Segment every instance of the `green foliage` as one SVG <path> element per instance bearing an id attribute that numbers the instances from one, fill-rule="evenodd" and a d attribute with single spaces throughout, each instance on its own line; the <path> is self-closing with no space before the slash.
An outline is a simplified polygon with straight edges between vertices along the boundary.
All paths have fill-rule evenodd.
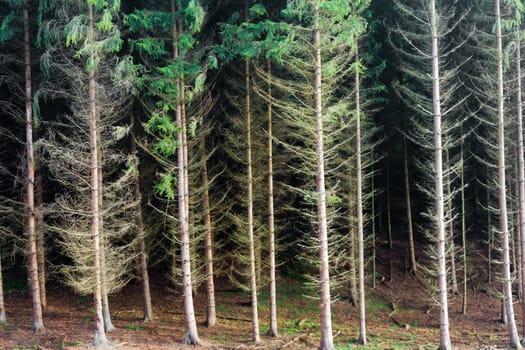
<path id="1" fill-rule="evenodd" d="M 160 196 L 171 200 L 175 199 L 175 193 L 174 189 L 177 188 L 177 177 L 172 174 L 173 173 L 169 173 L 163 175 L 158 183 L 154 185 L 154 189 L 156 193 Z"/>

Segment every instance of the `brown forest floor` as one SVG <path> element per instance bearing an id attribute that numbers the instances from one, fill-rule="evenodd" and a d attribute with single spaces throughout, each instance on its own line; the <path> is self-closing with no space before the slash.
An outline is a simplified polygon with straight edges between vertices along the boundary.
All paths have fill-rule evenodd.
<path id="1" fill-rule="evenodd" d="M 379 279 L 375 289 L 367 288 L 367 322 L 369 343 L 366 349 L 436 349 L 439 342 L 439 315 L 423 285 L 424 281 L 403 272 L 403 257 L 379 248 L 378 271 L 384 274 L 385 278 Z M 280 334 L 278 340 L 263 336 L 261 345 L 251 345 L 250 299 L 247 293 L 236 291 L 220 283 L 217 292 L 218 326 L 209 329 L 199 324 L 199 335 L 203 343 L 202 349 L 317 349 L 319 330 L 317 301 L 303 296 L 305 291 L 302 283 L 290 278 L 281 278 L 278 283 L 278 315 Z M 8 277 L 4 279 L 7 291 L 6 300 L 8 323 L 0 326 L 0 349 L 86 349 L 93 336 L 93 311 L 91 298 L 77 295 L 63 287 L 48 285 L 48 306 L 44 313 L 45 331 L 35 334 L 31 330 L 31 302 L 26 290 L 20 290 Z M 139 283 L 132 283 L 121 292 L 110 297 L 113 324 L 119 329 L 108 336 L 118 349 L 178 349 L 193 348 L 179 345 L 184 333 L 184 325 L 182 296 L 169 288 L 162 277 L 153 281 L 153 297 L 155 320 L 145 323 L 139 322 L 142 314 L 141 291 Z M 468 284 L 468 315 L 461 315 L 461 296 L 451 299 L 450 311 L 451 335 L 455 349 L 505 349 L 507 337 L 506 326 L 499 323 L 500 305 L 493 288 L 486 285 L 485 264 L 480 258 L 480 263 L 470 271 L 473 283 Z M 360 349 L 355 343 L 358 334 L 358 310 L 350 305 L 346 299 L 333 303 L 333 314 L 335 342 L 338 349 Z M 269 307 L 267 291 L 262 291 L 260 297 L 260 312 L 261 334 L 266 333 Z M 203 292 L 196 295 L 195 302 L 198 322 L 204 322 L 205 306 L 205 296 Z M 515 303 L 516 316 L 521 333 L 521 304 Z"/>

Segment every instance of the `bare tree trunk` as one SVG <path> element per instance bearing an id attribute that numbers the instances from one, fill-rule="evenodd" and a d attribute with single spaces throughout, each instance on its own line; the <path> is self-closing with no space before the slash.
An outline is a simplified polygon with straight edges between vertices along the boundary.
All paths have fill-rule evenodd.
<path id="1" fill-rule="evenodd" d="M 366 336 L 366 315 L 365 306 L 364 267 L 364 248 L 363 225 L 363 210 L 362 187 L 362 175 L 361 152 L 361 125 L 360 120 L 361 116 L 360 111 L 360 78 L 359 69 L 356 69 L 355 76 L 355 92 L 356 114 L 356 174 L 357 196 L 357 215 L 358 237 L 358 251 L 359 283 L 359 322 L 360 324 L 358 344 L 365 345 L 367 341 Z M 356 49 L 356 60 L 358 63 L 359 57 L 358 49 L 359 41 L 357 37 L 355 41 Z"/>
<path id="2" fill-rule="evenodd" d="M 206 272 L 206 296 L 207 300 L 206 309 L 206 323 L 207 327 L 213 327 L 217 324 L 214 281 L 213 252 L 213 231 L 209 193 L 209 183 L 207 165 L 205 138 L 203 134 L 201 141 L 202 165 L 202 178 L 204 189 L 203 198 L 204 220 L 204 224 L 206 228 L 205 246 Z"/>
<path id="3" fill-rule="evenodd" d="M 137 165 L 136 174 L 134 178 L 135 192 L 135 199 L 137 202 L 135 216 L 135 221 L 137 228 L 140 269 L 144 301 L 144 312 L 143 321 L 149 321 L 153 320 L 153 312 L 151 300 L 151 293 L 150 289 L 146 247 L 145 238 L 144 224 L 142 210 L 142 194 L 140 186 L 140 176 L 138 168 L 138 160 Z M 134 118 L 132 114 L 131 119 L 131 123 L 132 133 L 130 138 L 131 140 L 131 150 L 132 154 L 138 157 L 135 136 L 133 132 L 134 124 Z"/>
<path id="4" fill-rule="evenodd" d="M 445 161 L 447 172 L 446 179 L 447 185 L 447 206 L 448 216 L 449 226 L 448 224 L 449 232 L 449 237 L 451 270 L 452 288 L 452 294 L 457 295 L 458 294 L 457 272 L 456 267 L 456 260 L 455 253 L 456 247 L 454 237 L 454 230 L 452 197 L 450 166 L 450 162 L 449 151 L 448 146 L 445 150 Z"/>
<path id="5" fill-rule="evenodd" d="M 508 230 L 507 213 L 506 192 L 505 155 L 504 124 L 504 102 L 503 79 L 503 55 L 501 25 L 500 0 L 496 0 L 495 4 L 496 8 L 496 28 L 497 50 L 497 100 L 498 104 L 497 108 L 498 142 L 498 180 L 499 184 L 498 188 L 499 198 L 500 229 L 502 236 L 501 245 L 502 243 L 503 262 L 502 266 L 503 270 L 503 282 L 504 294 L 508 319 L 509 341 L 509 346 L 514 349 L 521 348 L 518 336 L 514 313 L 512 297 L 512 278 L 510 272 L 509 232 Z"/>
<path id="6" fill-rule="evenodd" d="M 44 213 L 43 210 L 43 179 L 40 161 L 36 160 L 36 236 L 37 260 L 40 293 L 42 308 L 45 309 L 47 305 L 46 284 L 45 257 Z"/>
<path id="7" fill-rule="evenodd" d="M 372 195 L 371 202 L 371 231 L 372 229 L 371 235 L 372 243 L 371 241 L 372 249 L 372 262 L 371 260 L 372 268 L 372 277 L 371 275 L 372 283 L 372 288 L 375 289 L 376 287 L 376 253 L 377 255 L 376 248 L 376 219 L 375 196 L 375 176 L 374 167 L 372 167 L 371 188 Z M 372 150 L 372 160 L 374 156 L 374 152 Z M 378 224 L 381 225 L 381 222 Z"/>
<path id="8" fill-rule="evenodd" d="M 410 187 L 409 183 L 408 162 L 408 154 L 407 149 L 406 138 L 404 138 L 404 167 L 405 189 L 405 194 L 406 202 L 408 233 L 409 242 L 410 264 L 410 272 L 416 275 L 417 271 L 417 266 L 415 257 L 414 236 L 413 232 L 412 213 L 411 206 Z"/>
<path id="9" fill-rule="evenodd" d="M 432 85 L 434 130 L 435 170 L 435 183 L 437 238 L 438 278 L 440 313 L 440 349 L 445 350 L 451 350 L 452 348 L 449 331 L 446 267 L 446 261 L 445 240 L 446 242 L 445 227 L 443 189 L 442 137 L 441 112 L 440 78 L 439 67 L 438 33 L 436 7 L 435 0 L 431 0 L 430 8 L 431 12 L 430 16 L 432 37 Z"/>
<path id="10" fill-rule="evenodd" d="M 29 4 L 26 0 L 23 11 L 24 29 L 24 51 L 25 73 L 25 101 L 26 123 L 26 140 L 27 172 L 26 181 L 27 229 L 28 241 L 27 248 L 28 270 L 32 297 L 33 313 L 33 329 L 37 331 L 44 328 L 38 273 L 35 219 L 34 184 L 35 184 L 33 138 L 32 87 L 30 39 L 29 16 Z"/>
<path id="11" fill-rule="evenodd" d="M 462 313 L 465 315 L 467 312 L 467 276 L 468 278 L 467 269 L 467 263 L 466 240 L 466 221 L 465 202 L 465 198 L 464 163 L 464 138 L 462 133 L 461 138 L 461 176 L 461 205 L 462 227 L 462 242 L 463 264 L 463 292 Z"/>
<path id="12" fill-rule="evenodd" d="M 391 203 L 390 182 L 390 178 L 389 163 L 387 158 L 387 168 L 386 172 L 387 182 L 387 214 L 388 236 L 388 241 L 389 249 L 391 250 L 393 249 L 392 234 L 391 213 Z"/>
<path id="13" fill-rule="evenodd" d="M 252 339 L 256 344 L 260 342 L 258 314 L 257 289 L 255 251 L 255 245 L 253 227 L 253 190 L 252 161 L 251 124 L 250 79 L 250 70 L 249 61 L 245 59 L 245 68 L 246 110 L 247 154 L 248 161 L 247 168 L 247 174 L 248 196 L 247 200 L 248 214 L 248 235 L 249 243 L 250 265 L 250 281 L 252 312 L 252 326 L 253 330 Z"/>
<path id="14" fill-rule="evenodd" d="M 348 200 L 348 213 L 349 235 L 349 260 L 350 264 L 349 268 L 350 288 L 350 294 L 349 301 L 352 306 L 353 307 L 357 306 L 358 300 L 357 282 L 356 259 L 356 229 L 354 223 L 354 205 L 356 201 L 354 197 L 354 188 L 352 187 L 352 183 L 350 183 L 350 188 Z M 352 180 L 351 172 L 349 172 L 348 178 Z"/>
<path id="15" fill-rule="evenodd" d="M 91 204 L 92 226 L 93 252 L 94 252 L 93 263 L 94 282 L 95 281 L 93 294 L 94 300 L 95 337 L 92 345 L 102 347 L 108 346 L 109 342 L 106 337 L 102 310 L 101 279 L 101 255 L 100 232 L 99 192 L 99 166 L 98 162 L 99 158 L 98 154 L 99 148 L 97 121 L 96 90 L 95 73 L 94 67 L 90 65 L 89 72 L 89 95 L 90 117 L 90 146 L 91 190 Z M 88 42 L 93 44 L 94 38 L 94 23 L 93 6 L 88 4 L 88 17 L 89 21 L 88 30 Z M 92 50 L 91 55 L 91 60 L 94 60 L 94 53 Z"/>
<path id="16" fill-rule="evenodd" d="M 521 259 L 520 263 L 522 272 L 520 289 L 522 290 L 522 298 L 525 298 L 525 270 L 525 173 L 524 150 L 523 129 L 522 94 L 521 90 L 522 86 L 521 75 L 521 42 L 518 29 L 518 35 L 516 55 L 516 71 L 518 75 L 517 84 L 517 131 L 518 161 L 518 195 L 519 225 L 521 253 Z M 521 345 L 525 345 L 525 300 L 522 300 L 522 310 L 523 330 L 524 336 L 521 341 Z"/>
<path id="17" fill-rule="evenodd" d="M 269 257 L 270 263 L 270 320 L 269 329 L 267 334 L 271 337 L 278 337 L 277 315 L 276 294 L 276 263 L 274 212 L 274 195 L 273 172 L 273 143 L 272 102 L 272 78 L 271 61 L 268 59 L 268 95 L 269 99 L 268 104 L 268 225 L 269 235 L 270 253 Z"/>
<path id="18" fill-rule="evenodd" d="M 318 199 L 317 206 L 318 235 L 319 245 L 320 281 L 320 294 L 321 312 L 320 319 L 321 329 L 320 350 L 334 350 L 333 336 L 332 331 L 330 287 L 328 243 L 328 234 L 326 204 L 325 172 L 324 167 L 324 140 L 322 106 L 322 75 L 321 46 L 319 20 L 319 4 L 317 1 L 314 6 L 314 27 L 313 40 L 315 73 L 314 90 L 314 103 L 315 119 L 317 123 L 316 134 L 316 179 Z"/>
<path id="19" fill-rule="evenodd" d="M 5 309 L 4 297 L 3 278 L 2 265 L 1 256 L 0 259 L 0 324 L 8 322 L 7 321 Z"/>
<path id="20" fill-rule="evenodd" d="M 183 343 L 190 345 L 199 345 L 200 341 L 198 335 L 193 300 L 191 270 L 191 263 L 188 209 L 189 207 L 186 201 L 189 197 L 187 182 L 187 178 L 185 172 L 185 160 L 187 156 L 187 143 L 184 142 L 186 129 L 183 124 L 183 107 L 184 101 L 181 97 L 185 96 L 182 91 L 177 104 L 176 115 L 176 122 L 181 131 L 177 134 L 177 140 L 179 147 L 177 148 L 178 190 L 178 215 L 181 234 L 181 264 L 183 284 L 184 305 L 187 327 L 187 331 Z M 178 59 L 179 55 L 177 43 L 178 36 L 177 23 L 172 27 L 173 43 L 173 58 Z M 176 13 L 176 7 L 175 0 L 171 0 L 171 7 L 172 13 Z M 183 148 L 186 144 L 186 150 Z"/>
<path id="21" fill-rule="evenodd" d="M 100 263 L 101 283 L 102 311 L 105 331 L 108 333 L 116 330 L 112 323 L 110 314 L 109 305 L 108 291 L 106 271 L 106 262 L 105 255 L 107 247 L 107 241 L 104 229 L 104 220 L 103 215 L 99 215 L 100 252 Z M 99 211 L 103 211 L 103 153 L 104 151 L 99 142 L 98 159 L 98 191 Z M 97 136 L 99 140 L 101 139 L 100 127 L 97 131 Z"/>

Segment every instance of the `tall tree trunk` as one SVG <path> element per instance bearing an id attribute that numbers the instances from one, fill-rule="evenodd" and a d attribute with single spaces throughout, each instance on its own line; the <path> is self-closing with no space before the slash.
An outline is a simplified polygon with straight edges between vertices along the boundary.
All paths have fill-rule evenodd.
<path id="1" fill-rule="evenodd" d="M 521 348 L 518 337 L 517 329 L 514 314 L 512 291 L 512 279 L 510 271 L 509 232 L 507 218 L 506 188 L 505 159 L 504 120 L 503 61 L 503 53 L 500 6 L 500 0 L 495 0 L 496 24 L 497 56 L 497 122 L 498 128 L 497 132 L 498 136 L 498 183 L 500 226 L 500 231 L 502 235 L 501 247 L 503 255 L 503 282 L 504 294 L 508 319 L 509 341 L 509 346 L 514 349 Z"/>
<path id="2" fill-rule="evenodd" d="M 178 215 L 180 230 L 181 254 L 181 264 L 185 314 L 186 318 L 187 330 L 183 343 L 190 345 L 196 345 L 200 344 L 197 328 L 193 302 L 191 268 L 190 239 L 188 211 L 189 207 L 187 201 L 189 197 L 186 174 L 185 173 L 185 160 L 187 156 L 187 150 L 184 149 L 186 135 L 185 136 L 186 129 L 183 123 L 183 109 L 184 99 L 179 96 L 176 111 L 176 122 L 180 129 L 177 135 L 177 142 L 179 146 L 177 149 L 178 189 Z M 179 53 L 177 44 L 178 36 L 177 24 L 174 24 L 172 29 L 173 41 L 173 57 L 176 61 L 179 57 Z M 176 5 L 175 0 L 171 0 L 171 7 L 172 13 L 176 14 Z M 185 95 L 181 92 L 182 97 Z"/>
<path id="3" fill-rule="evenodd" d="M 391 203 L 390 182 L 390 178 L 389 163 L 387 158 L 386 182 L 387 180 L 387 215 L 388 237 L 388 245 L 390 250 L 394 249 L 393 248 L 392 235 L 391 212 Z"/>
<path id="4" fill-rule="evenodd" d="M 494 233 L 492 227 L 492 221 L 490 209 L 487 210 L 487 236 L 488 234 L 487 241 L 487 283 L 491 284 L 492 280 L 492 252 L 494 241 Z M 489 208 L 490 198 L 490 189 L 486 186 L 486 204 L 487 208 Z M 489 178 L 489 170 L 488 165 L 486 171 L 487 178 Z"/>
<path id="5" fill-rule="evenodd" d="M 25 2 L 23 10 L 24 30 L 24 51 L 25 73 L 25 101 L 26 123 L 26 145 L 27 167 L 26 185 L 27 227 L 28 241 L 27 248 L 28 270 L 32 297 L 33 313 L 33 329 L 37 331 L 44 328 L 42 313 L 42 307 L 39 283 L 37 258 L 35 216 L 34 185 L 35 184 L 33 138 L 33 124 L 32 103 L 33 99 L 32 92 L 31 52 L 29 20 L 29 2 Z"/>
<path id="6" fill-rule="evenodd" d="M 461 158 L 460 162 L 461 170 L 460 168 L 461 176 L 461 212 L 462 242 L 463 264 L 463 290 L 462 313 L 465 315 L 467 312 L 467 285 L 468 279 L 467 263 L 466 240 L 466 219 L 465 202 L 465 198 L 464 163 L 464 137 L 462 133 L 461 138 Z"/>
<path id="7" fill-rule="evenodd" d="M 456 259 L 455 255 L 456 251 L 456 247 L 454 237 L 454 223 L 453 216 L 454 218 L 453 210 L 452 197 L 451 174 L 449 151 L 448 146 L 445 150 L 445 162 L 447 171 L 446 180 L 446 184 L 447 206 L 448 216 L 447 218 L 449 222 L 448 226 L 449 230 L 448 237 L 449 235 L 450 244 L 449 242 L 450 248 L 451 275 L 452 285 L 452 294 L 457 295 L 458 293 L 457 271 L 456 266 Z"/>
<path id="8" fill-rule="evenodd" d="M 320 319 L 321 329 L 320 350 L 334 350 L 331 315 L 329 264 L 326 201 L 325 175 L 324 164 L 324 137 L 322 107 L 322 75 L 321 45 L 319 19 L 319 3 L 315 1 L 314 10 L 314 29 L 313 38 L 314 60 L 315 73 L 314 84 L 314 108 L 315 118 L 317 125 L 315 138 L 316 144 L 316 183 L 318 197 L 317 208 L 318 233 L 319 247 L 320 279 L 320 294 L 321 312 Z"/>
<path id="9" fill-rule="evenodd" d="M 446 267 L 446 258 L 445 243 L 446 239 L 445 230 L 443 187 L 442 138 L 440 81 L 439 64 L 438 33 L 436 7 L 435 0 L 431 0 L 430 7 L 431 14 L 430 15 L 432 38 L 432 91 L 434 131 L 435 183 L 437 237 L 438 279 L 440 314 L 440 349 L 445 350 L 451 350 L 452 348 L 449 331 Z"/>
<path id="10" fill-rule="evenodd" d="M 375 289 L 376 287 L 376 228 L 376 219 L 375 196 L 375 174 L 374 167 L 372 167 L 371 188 L 372 197 L 371 198 L 371 231 L 372 229 L 371 235 L 372 243 L 371 241 L 372 251 L 372 262 L 371 260 L 372 268 L 372 277 L 371 275 L 372 283 L 372 288 Z M 374 152 L 372 150 L 372 160 L 374 156 Z"/>
<path id="11" fill-rule="evenodd" d="M 7 321 L 5 309 L 4 297 L 3 278 L 2 264 L 1 257 L 0 258 L 0 324 L 8 322 Z"/>
<path id="12" fill-rule="evenodd" d="M 516 71 L 518 75 L 517 84 L 517 120 L 518 172 L 518 196 L 519 202 L 518 206 L 519 212 L 519 225 L 521 251 L 521 262 L 520 260 L 522 274 L 525 274 L 525 171 L 524 150 L 523 129 L 522 94 L 521 90 L 522 86 L 521 75 L 521 42 L 518 30 L 518 35 L 516 55 Z M 520 344 L 525 345 L 525 300 L 522 300 L 522 310 L 523 330 L 524 336 Z M 522 275 L 521 282 L 522 298 L 525 298 L 525 276 Z"/>
<path id="13" fill-rule="evenodd" d="M 203 199 L 204 219 L 204 223 L 206 230 L 205 244 L 206 282 L 206 296 L 207 300 L 206 309 L 206 323 L 207 327 L 213 327 L 217 324 L 216 311 L 214 277 L 213 254 L 213 231 L 209 192 L 209 183 L 207 165 L 206 147 L 204 133 L 201 140 L 202 168 L 202 179 L 204 188 Z"/>
<path id="14" fill-rule="evenodd" d="M 94 67 L 90 65 L 89 72 L 89 87 L 90 125 L 90 154 L 91 182 L 91 198 L 92 234 L 94 258 L 93 256 L 94 289 L 93 293 L 94 301 L 95 337 L 93 345 L 103 347 L 109 344 L 106 335 L 102 310 L 101 279 L 101 253 L 100 234 L 99 189 L 99 182 L 98 178 L 99 174 L 98 154 L 99 148 L 97 121 L 96 88 L 95 75 Z M 88 4 L 88 17 L 89 21 L 88 28 L 88 43 L 94 43 L 94 23 L 93 6 Z M 90 59 L 94 62 L 95 54 L 92 49 Z"/>
<path id="15" fill-rule="evenodd" d="M 153 320 L 153 311 L 152 307 L 147 258 L 147 253 L 146 249 L 144 225 L 142 210 L 142 194 L 140 186 L 140 174 L 138 168 L 139 163 L 137 160 L 137 166 L 136 173 L 134 177 L 135 199 L 137 203 L 135 209 L 135 222 L 137 226 L 137 230 L 139 254 L 140 270 L 142 284 L 144 303 L 144 311 L 143 321 L 149 321 Z M 134 125 L 134 117 L 132 114 L 131 119 L 132 136 L 130 137 L 131 141 L 131 151 L 138 159 L 136 140 L 135 142 Z"/>
<path id="16" fill-rule="evenodd" d="M 105 256 L 108 245 L 106 235 L 104 228 L 104 220 L 103 215 L 99 215 L 100 252 L 101 293 L 102 301 L 102 311 L 105 331 L 108 333 L 116 330 L 112 323 L 109 309 L 108 286 L 108 282 L 106 272 L 106 261 Z M 104 152 L 99 140 L 98 160 L 98 191 L 99 211 L 103 212 L 104 205 L 103 202 L 103 152 Z M 97 134 L 98 140 L 102 139 L 101 138 L 100 126 L 97 130 Z"/>
<path id="17" fill-rule="evenodd" d="M 277 315 L 276 294 L 276 265 L 275 236 L 274 213 L 274 194 L 273 171 L 273 142 L 272 101 L 272 78 L 271 61 L 268 59 L 268 99 L 268 145 L 268 225 L 269 235 L 270 253 L 269 257 L 270 263 L 270 320 L 269 329 L 267 334 L 271 337 L 278 337 Z"/>
<path id="18" fill-rule="evenodd" d="M 348 177 L 350 180 L 350 188 L 348 196 L 348 213 L 349 235 L 349 259 L 350 267 L 349 265 L 350 293 L 349 302 L 353 307 L 357 306 L 358 301 L 356 261 L 356 253 L 357 249 L 356 238 L 356 229 L 354 220 L 355 216 L 354 206 L 356 202 L 354 190 L 352 180 L 351 171 L 349 171 Z"/>
<path id="19" fill-rule="evenodd" d="M 248 190 L 247 188 L 248 226 L 249 252 L 250 258 L 250 280 L 252 315 L 252 326 L 253 330 L 252 339 L 256 344 L 260 342 L 258 314 L 257 289 L 257 283 L 254 234 L 253 223 L 253 186 L 252 163 L 251 121 L 251 110 L 250 91 L 251 87 L 250 82 L 250 68 L 249 61 L 245 59 L 245 84 L 246 94 L 245 98 L 246 110 L 246 122 L 247 144 L 247 157 L 248 161 L 247 166 L 247 180 Z"/>
<path id="20" fill-rule="evenodd" d="M 38 273 L 40 293 L 42 308 L 45 309 L 47 305 L 46 280 L 45 261 L 45 236 L 43 204 L 43 176 L 40 161 L 36 159 L 36 237 L 37 257 Z"/>
<path id="21" fill-rule="evenodd" d="M 361 125 L 360 120 L 361 116 L 360 109 L 360 78 L 359 69 L 356 69 L 355 76 L 355 93 L 356 115 L 356 174 L 357 196 L 357 215 L 358 237 L 358 250 L 359 282 L 359 321 L 360 325 L 359 332 L 359 338 L 358 342 L 362 345 L 365 345 L 367 341 L 366 336 L 365 290 L 364 281 L 364 248 L 363 225 L 363 210 L 362 187 L 361 141 Z M 359 57 L 359 53 L 358 51 L 359 41 L 357 37 L 355 41 L 356 49 L 356 62 L 358 63 Z"/>
<path id="22" fill-rule="evenodd" d="M 405 189 L 406 206 L 407 214 L 408 235 L 409 241 L 410 267 L 410 272 L 416 275 L 417 271 L 417 266 L 415 257 L 414 236 L 413 232 L 412 213 L 411 205 L 410 188 L 409 182 L 408 163 L 408 156 L 406 138 L 404 138 L 404 167 Z"/>

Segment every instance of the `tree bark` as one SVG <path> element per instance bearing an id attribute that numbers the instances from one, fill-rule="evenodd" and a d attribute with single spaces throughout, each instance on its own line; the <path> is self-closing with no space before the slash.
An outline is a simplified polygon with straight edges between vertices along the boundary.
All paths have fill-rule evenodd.
<path id="1" fill-rule="evenodd" d="M 144 303 L 144 311 L 143 321 L 149 321 L 153 320 L 153 311 L 152 307 L 147 258 L 147 253 L 146 249 L 144 225 L 142 210 L 142 194 L 140 186 L 140 175 L 138 167 L 139 162 L 137 159 L 137 165 L 136 174 L 134 178 L 135 194 L 136 205 L 135 220 L 137 227 L 138 243 L 139 253 L 140 271 L 142 284 Z M 132 131 L 131 140 L 131 153 L 138 158 L 136 141 L 134 133 Z M 131 128 L 134 129 L 134 118 L 132 114 L 131 119 Z"/>
<path id="2" fill-rule="evenodd" d="M 209 191 L 209 180 L 208 175 L 205 138 L 203 134 L 201 141 L 202 165 L 202 179 L 204 188 L 203 197 L 204 223 L 206 230 L 205 244 L 206 274 L 206 296 L 207 300 L 206 309 L 206 323 L 207 327 L 213 327 L 217 324 L 216 311 L 214 277 L 213 254 L 213 231 Z"/>
<path id="3" fill-rule="evenodd" d="M 387 168 L 386 172 L 387 182 L 387 214 L 388 236 L 388 245 L 390 250 L 394 249 L 393 248 L 392 235 L 391 212 L 391 203 L 390 182 L 390 178 L 389 163 L 387 158 Z"/>
<path id="4" fill-rule="evenodd" d="M 415 257 L 414 236 L 413 232 L 412 213 L 411 205 L 410 188 L 409 182 L 408 163 L 408 156 L 406 138 L 404 138 L 404 167 L 405 189 L 405 194 L 406 202 L 408 233 L 409 243 L 410 265 L 410 272 L 417 275 L 417 266 Z"/>
<path id="5" fill-rule="evenodd" d="M 178 100 L 176 111 L 176 122 L 181 131 L 177 134 L 177 140 L 179 147 L 177 148 L 178 188 L 178 214 L 180 230 L 181 252 L 181 263 L 185 314 L 186 318 L 187 330 L 183 343 L 190 345 L 199 345 L 200 341 L 198 335 L 194 307 L 192 290 L 191 265 L 190 243 L 189 220 L 188 216 L 189 208 L 187 201 L 189 197 L 186 174 L 185 161 L 188 151 L 184 149 L 186 134 L 185 136 L 186 129 L 183 124 L 183 109 L 184 95 L 181 90 Z M 177 43 L 178 36 L 177 23 L 175 23 L 172 28 L 173 42 L 173 57 L 175 60 L 179 58 L 179 53 Z M 176 14 L 176 7 L 175 0 L 171 0 L 171 7 L 172 13 Z"/>
<path id="6" fill-rule="evenodd" d="M 43 179 L 40 161 L 36 159 L 36 232 L 37 261 L 38 269 L 38 273 L 40 293 L 42 308 L 45 309 L 47 305 L 46 280 L 45 261 L 45 230 L 44 223 L 43 200 Z"/>
<path id="7" fill-rule="evenodd" d="M 502 243 L 503 262 L 502 266 L 503 270 L 503 285 L 507 316 L 508 320 L 509 342 L 510 348 L 517 349 L 521 348 L 518 336 L 514 313 L 512 291 L 512 279 L 510 269 L 509 234 L 507 218 L 506 188 L 505 159 L 504 118 L 503 63 L 503 52 L 501 22 L 500 4 L 500 0 L 495 0 L 496 23 L 497 59 L 497 121 L 498 151 L 498 191 L 500 223 L 500 231 L 502 235 L 501 245 Z"/>
<path id="8" fill-rule="evenodd" d="M 523 128 L 522 94 L 521 90 L 522 86 L 521 75 L 521 41 L 519 35 L 520 31 L 518 30 L 518 35 L 516 55 L 516 71 L 518 75 L 517 84 L 517 131 L 518 161 L 518 204 L 519 214 L 518 212 L 521 252 L 521 262 L 520 260 L 522 274 L 525 274 L 525 192 L 525 170 L 524 151 Z M 522 308 L 523 332 L 524 336 L 521 341 L 521 345 L 525 345 L 525 301 L 522 299 Z M 522 291 L 522 298 L 525 297 L 525 276 L 522 275 L 520 288 Z"/>
<path id="9" fill-rule="evenodd" d="M 27 248 L 28 270 L 32 297 L 33 315 L 33 329 L 37 331 L 44 328 L 42 313 L 42 307 L 39 283 L 37 257 L 36 239 L 34 186 L 35 182 L 34 164 L 35 164 L 33 145 L 33 124 L 32 103 L 33 99 L 32 90 L 31 53 L 29 18 L 29 4 L 26 0 L 23 10 L 24 32 L 24 52 L 25 74 L 25 89 L 26 145 L 27 167 L 26 181 L 27 231 L 28 239 Z"/>
<path id="10" fill-rule="evenodd" d="M 253 330 L 252 339 L 255 343 L 259 343 L 260 339 L 258 315 L 257 288 L 256 262 L 255 259 L 255 246 L 253 225 L 253 189 L 252 160 L 251 124 L 250 77 L 250 69 L 249 62 L 246 58 L 245 63 L 245 84 L 246 94 L 245 99 L 246 107 L 246 122 L 247 144 L 247 180 L 248 190 L 247 188 L 248 226 L 249 252 L 250 256 L 250 280 L 252 315 L 252 326 Z"/>
<path id="11" fill-rule="evenodd" d="M 457 271 L 456 268 L 456 258 L 455 253 L 456 247 L 454 237 L 454 229 L 452 195 L 451 176 L 449 151 L 448 146 L 445 150 L 445 161 L 447 172 L 446 179 L 447 199 L 448 223 L 449 232 L 448 234 L 449 238 L 451 270 L 452 290 L 452 294 L 457 295 L 458 293 Z"/>
<path id="12" fill-rule="evenodd" d="M 278 337 L 276 293 L 276 266 L 275 235 L 274 212 L 274 194 L 273 171 L 273 141 L 272 102 L 272 78 L 271 61 L 268 60 L 268 104 L 268 186 L 268 225 L 269 235 L 270 253 L 269 257 L 270 263 L 270 321 L 268 333 L 269 337 Z"/>
<path id="13" fill-rule="evenodd" d="M 324 140 L 322 106 L 322 74 L 321 45 L 319 19 L 319 4 L 317 1 L 314 6 L 314 26 L 313 41 L 315 73 L 314 80 L 314 108 L 315 120 L 317 124 L 316 133 L 316 183 L 318 199 L 317 204 L 318 237 L 319 241 L 320 284 L 321 312 L 320 319 L 321 329 L 320 350 L 334 350 L 331 315 L 329 264 L 326 201 L 325 175 L 324 164 Z"/>
<path id="14" fill-rule="evenodd" d="M 452 348 L 449 331 L 447 283 L 446 268 L 446 258 L 445 243 L 446 241 L 445 228 L 443 188 L 442 135 L 441 114 L 441 104 L 439 63 L 438 34 L 436 6 L 435 0 L 431 0 L 430 7 L 430 14 L 432 41 L 432 103 L 434 131 L 435 183 L 435 197 L 437 233 L 438 280 L 440 313 L 440 349 L 445 350 L 451 350 Z"/>
<path id="15" fill-rule="evenodd" d="M 5 309 L 4 297 L 3 278 L 2 264 L 1 257 L 0 258 L 0 324 L 8 322 L 7 321 Z"/>
<path id="16" fill-rule="evenodd" d="M 462 242 L 463 264 L 463 291 L 462 314 L 466 315 L 467 311 L 467 276 L 468 278 L 467 269 L 467 263 L 466 240 L 466 219 L 465 202 L 465 198 L 464 163 L 464 137 L 462 133 L 461 138 L 461 170 L 461 213 L 462 221 L 461 219 L 462 235 Z"/>
<path id="17" fill-rule="evenodd" d="M 363 225 L 363 210 L 362 187 L 361 141 L 361 125 L 360 120 L 361 116 L 360 105 L 360 79 L 359 68 L 357 68 L 355 74 L 355 93 L 356 115 L 356 174 L 357 196 L 357 215 L 358 237 L 358 257 L 359 279 L 359 337 L 358 341 L 360 345 L 365 345 L 367 341 L 366 336 L 365 288 L 364 285 L 364 248 Z M 359 41 L 357 37 L 355 41 L 356 49 L 356 63 L 359 59 L 359 54 L 358 49 Z"/>
<path id="18" fill-rule="evenodd" d="M 91 203 L 93 251 L 94 255 L 93 259 L 94 287 L 93 295 L 94 301 L 95 336 L 93 345 L 97 347 L 104 347 L 109 345 L 106 335 L 102 310 L 101 273 L 101 256 L 100 231 L 99 192 L 99 158 L 98 154 L 99 148 L 97 121 L 96 88 L 95 71 L 93 65 L 90 65 L 89 72 L 89 86 L 90 128 L 90 157 L 91 179 Z M 88 4 L 88 17 L 89 21 L 88 28 L 88 43 L 92 44 L 94 41 L 94 21 L 93 6 Z M 95 54 L 92 49 L 90 59 L 94 62 Z"/>

